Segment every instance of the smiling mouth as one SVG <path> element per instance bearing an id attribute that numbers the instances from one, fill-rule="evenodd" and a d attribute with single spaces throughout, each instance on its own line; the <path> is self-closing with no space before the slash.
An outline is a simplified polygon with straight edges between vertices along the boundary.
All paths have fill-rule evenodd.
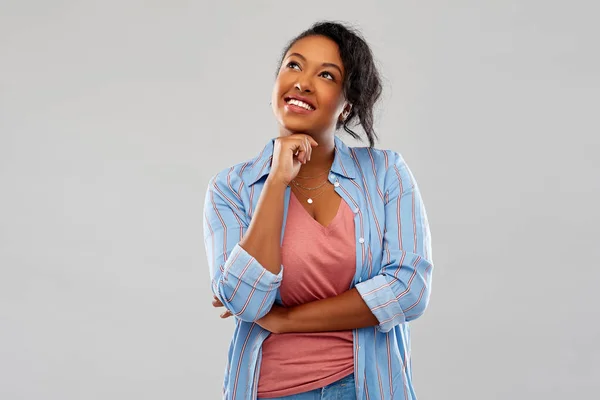
<path id="1" fill-rule="evenodd" d="M 291 97 L 285 99 L 286 104 L 302 108 L 308 111 L 313 111 L 316 109 L 312 105 L 300 100 Z"/>

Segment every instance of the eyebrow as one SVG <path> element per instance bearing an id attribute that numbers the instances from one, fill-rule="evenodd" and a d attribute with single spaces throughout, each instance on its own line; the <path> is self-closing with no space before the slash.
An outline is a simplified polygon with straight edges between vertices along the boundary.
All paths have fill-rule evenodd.
<path id="1" fill-rule="evenodd" d="M 331 67 L 337 69 L 342 77 L 343 75 L 343 73 L 341 69 L 337 64 L 333 63 L 322 63 L 321 65 L 325 67 Z M 302 60 L 307 61 L 306 57 L 299 53 L 291 53 L 287 58 L 294 56 L 295 56 L 302 59 Z"/>

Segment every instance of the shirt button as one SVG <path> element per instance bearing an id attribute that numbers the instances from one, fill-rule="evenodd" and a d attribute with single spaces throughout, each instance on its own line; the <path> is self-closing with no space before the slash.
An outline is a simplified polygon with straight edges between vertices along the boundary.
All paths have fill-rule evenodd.
<path id="1" fill-rule="evenodd" d="M 360 237 L 362 238 L 359 238 L 359 243 L 362 243 L 360 244 L 364 243 L 364 238 Z"/>
<path id="2" fill-rule="evenodd" d="M 332 180 L 335 179 L 335 175 L 331 174 L 330 177 Z"/>
<path id="3" fill-rule="evenodd" d="M 360 277 L 358 281 L 361 282 L 362 282 L 362 277 Z"/>
<path id="4" fill-rule="evenodd" d="M 334 184 L 335 187 L 339 187 L 339 182 L 336 181 Z"/>

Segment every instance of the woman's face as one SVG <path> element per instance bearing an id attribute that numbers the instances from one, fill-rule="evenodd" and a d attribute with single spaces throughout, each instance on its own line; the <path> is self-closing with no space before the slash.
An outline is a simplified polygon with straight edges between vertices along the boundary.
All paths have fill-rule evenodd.
<path id="1" fill-rule="evenodd" d="M 345 71 L 339 53 L 337 44 L 328 38 L 321 36 L 310 36 L 299 40 L 291 47 L 285 55 L 272 91 L 272 105 L 274 113 L 281 127 L 289 133 L 304 133 L 318 136 L 334 130 L 345 104 L 343 92 L 343 84 Z"/>

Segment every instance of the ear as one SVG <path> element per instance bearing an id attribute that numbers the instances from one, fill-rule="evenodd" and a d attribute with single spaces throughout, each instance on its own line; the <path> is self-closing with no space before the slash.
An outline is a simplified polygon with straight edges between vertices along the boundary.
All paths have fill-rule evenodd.
<path id="1" fill-rule="evenodd" d="M 344 122 L 347 118 L 352 108 L 352 104 L 348 103 L 346 103 L 339 118 L 340 122 Z"/>

